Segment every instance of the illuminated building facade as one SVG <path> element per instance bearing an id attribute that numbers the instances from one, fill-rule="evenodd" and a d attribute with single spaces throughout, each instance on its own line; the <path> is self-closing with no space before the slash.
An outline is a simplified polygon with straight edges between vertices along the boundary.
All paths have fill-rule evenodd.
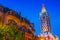
<path id="1" fill-rule="evenodd" d="M 1 5 L 0 6 L 0 25 L 11 25 L 9 26 L 14 25 L 21 31 L 24 32 L 24 40 L 58 40 L 58 37 L 57 36 L 53 36 L 51 31 L 52 29 L 51 30 L 50 19 L 50 15 L 49 17 L 48 13 L 44 7 L 43 5 L 42 7 L 42 11 L 40 15 L 41 23 L 41 34 L 37 37 L 34 36 L 34 24 L 29 22 L 26 18 L 24 18 L 15 11 Z"/>
<path id="2" fill-rule="evenodd" d="M 37 40 L 58 40 L 58 37 L 53 35 L 52 34 L 51 29 L 52 31 L 50 23 L 50 17 L 43 4 L 42 9 L 42 11 L 40 15 L 41 25 L 41 33 L 38 37 Z"/>
<path id="3" fill-rule="evenodd" d="M 34 32 L 34 24 L 29 22 L 26 18 L 24 18 L 15 11 L 1 5 L 0 6 L 0 25 L 11 25 L 9 26 L 13 25 L 17 26 L 17 27 L 20 31 L 24 32 L 24 40 L 33 40 Z"/>

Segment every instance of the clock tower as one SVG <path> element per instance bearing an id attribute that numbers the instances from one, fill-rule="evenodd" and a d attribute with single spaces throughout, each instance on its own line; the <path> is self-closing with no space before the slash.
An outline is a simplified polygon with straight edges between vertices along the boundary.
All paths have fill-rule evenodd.
<path id="1" fill-rule="evenodd" d="M 51 34 L 51 27 L 50 22 L 50 18 L 47 11 L 46 10 L 43 4 L 42 6 L 42 10 L 40 15 L 41 25 L 41 32 L 43 33 L 48 32 L 46 33 L 50 32 Z"/>

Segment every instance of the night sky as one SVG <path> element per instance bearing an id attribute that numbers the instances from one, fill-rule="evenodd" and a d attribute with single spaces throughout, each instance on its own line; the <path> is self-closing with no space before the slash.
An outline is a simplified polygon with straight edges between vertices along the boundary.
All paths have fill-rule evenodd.
<path id="1" fill-rule="evenodd" d="M 54 35 L 58 35 L 56 36 L 60 37 L 60 0 L 0 0 L 0 4 L 2 4 L 4 6 L 14 10 L 18 12 L 19 14 L 21 11 L 21 16 L 26 18 L 32 23 L 34 23 L 35 34 L 36 36 L 40 34 L 41 30 L 40 29 L 41 25 L 40 27 L 40 14 L 42 7 L 42 5 L 43 3 L 47 11 L 50 16 L 50 20 L 52 31 L 53 36 Z"/>

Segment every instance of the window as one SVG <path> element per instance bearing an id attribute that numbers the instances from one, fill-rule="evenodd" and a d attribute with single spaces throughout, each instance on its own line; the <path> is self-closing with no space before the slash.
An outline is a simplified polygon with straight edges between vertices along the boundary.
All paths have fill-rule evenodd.
<path id="1" fill-rule="evenodd" d="M 28 29 L 28 33 L 30 33 L 31 35 L 32 31 L 31 33 L 30 29 Z"/>
<path id="2" fill-rule="evenodd" d="M 9 20 L 8 23 L 8 25 L 17 26 L 16 22 L 12 20 Z"/>
<path id="3" fill-rule="evenodd" d="M 43 19 L 45 19 L 45 16 L 43 16 Z"/>
<path id="4" fill-rule="evenodd" d="M 27 30 L 26 27 L 23 26 L 19 28 L 18 29 L 24 32 L 28 31 Z"/>

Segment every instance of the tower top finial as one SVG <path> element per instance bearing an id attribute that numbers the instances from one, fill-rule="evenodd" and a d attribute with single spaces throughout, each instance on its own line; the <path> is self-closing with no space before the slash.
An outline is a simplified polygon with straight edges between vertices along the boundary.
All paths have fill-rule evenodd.
<path id="1" fill-rule="evenodd" d="M 42 4 L 42 12 L 46 12 L 46 10 L 44 6 L 44 4 Z"/>

